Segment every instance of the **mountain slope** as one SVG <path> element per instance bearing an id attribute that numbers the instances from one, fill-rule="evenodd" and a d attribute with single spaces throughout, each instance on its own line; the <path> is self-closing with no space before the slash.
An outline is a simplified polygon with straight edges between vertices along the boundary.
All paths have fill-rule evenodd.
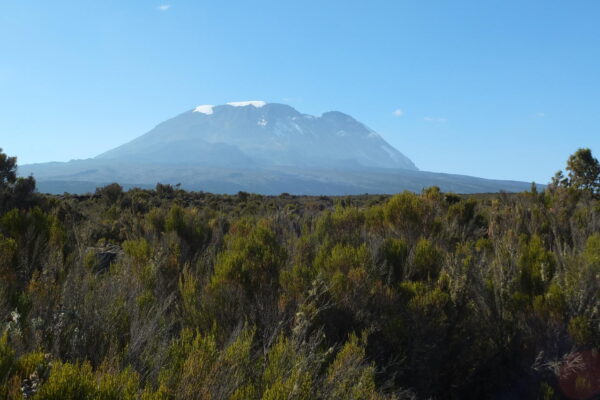
<path id="1" fill-rule="evenodd" d="M 302 114 L 288 105 L 256 101 L 252 102 L 231 103 L 219 106 L 199 106 L 162 123 L 144 135 L 130 142 L 98 156 L 98 160 L 110 160 L 149 161 L 173 164 L 184 162 L 201 165 L 222 166 L 286 166 L 319 168 L 323 167 L 352 168 L 372 167 L 416 170 L 415 166 L 407 157 L 391 146 L 376 133 L 351 117 L 340 112 L 328 112 L 319 117 Z"/>
<path id="2" fill-rule="evenodd" d="M 303 114 L 287 105 L 251 101 L 216 106 L 206 105 L 195 108 L 157 125 L 154 129 L 132 141 L 91 159 L 19 166 L 19 174 L 23 176 L 33 174 L 42 190 L 53 193 L 71 192 L 82 193 L 100 185 L 117 182 L 127 187 L 153 187 L 157 182 L 175 184 L 180 183 L 183 188 L 221 193 L 233 193 L 243 191 L 271 194 L 279 193 L 336 195 L 370 193 L 392 193 L 404 190 L 420 191 L 424 187 L 436 185 L 444 191 L 467 193 L 528 190 L 531 184 L 523 182 L 491 180 L 467 176 L 419 171 L 412 162 L 373 131 L 353 118 L 340 112 L 328 112 L 318 117 Z"/>
<path id="3" fill-rule="evenodd" d="M 492 180 L 460 175 L 400 169 L 396 170 L 375 168 L 360 170 L 336 169 L 316 169 L 288 167 L 227 168 L 198 166 L 189 164 L 171 165 L 132 163 L 117 161 L 109 162 L 94 159 L 74 161 L 67 163 L 54 163 L 25 165 L 19 168 L 19 174 L 24 175 L 33 174 L 37 180 L 41 191 L 60 194 L 64 192 L 79 193 L 89 192 L 91 188 L 117 181 L 127 188 L 135 186 L 146 188 L 153 188 L 157 182 L 173 184 L 181 183 L 183 189 L 204 191 L 216 193 L 235 193 L 243 191 L 274 195 L 284 192 L 303 195 L 339 195 L 368 193 L 373 194 L 387 194 L 408 190 L 418 192 L 427 186 L 438 186 L 445 192 L 468 193 L 495 192 L 501 191 L 516 192 L 530 189 L 530 183 L 504 180 Z"/>

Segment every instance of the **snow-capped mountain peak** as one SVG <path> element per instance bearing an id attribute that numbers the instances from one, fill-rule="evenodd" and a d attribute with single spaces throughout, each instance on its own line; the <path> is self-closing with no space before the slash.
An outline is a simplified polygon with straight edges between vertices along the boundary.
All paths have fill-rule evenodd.
<path id="1" fill-rule="evenodd" d="M 235 107 L 239 107 L 252 106 L 258 108 L 260 108 L 268 104 L 264 101 L 257 100 L 254 100 L 250 101 L 230 102 L 226 104 Z"/>
<path id="2" fill-rule="evenodd" d="M 349 115 L 336 111 L 325 112 L 319 117 L 301 113 L 288 105 L 254 100 L 228 103 L 224 105 L 202 105 L 162 123 L 149 132 L 131 142 L 98 156 L 101 159 L 116 159 L 148 161 L 160 160 L 165 163 L 190 163 L 211 166 L 289 166 L 307 168 L 331 168 L 352 169 L 379 168 L 416 170 L 415 164 L 372 130 Z"/>
<path id="3" fill-rule="evenodd" d="M 194 109 L 194 113 L 195 112 L 201 113 L 209 115 L 213 114 L 213 105 L 200 105 Z"/>

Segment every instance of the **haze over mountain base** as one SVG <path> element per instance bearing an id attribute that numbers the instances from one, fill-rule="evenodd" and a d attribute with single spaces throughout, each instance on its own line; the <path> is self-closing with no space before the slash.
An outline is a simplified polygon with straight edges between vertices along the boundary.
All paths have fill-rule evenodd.
<path id="1" fill-rule="evenodd" d="M 270 195 L 276 195 L 284 192 L 300 195 L 340 195 L 369 193 L 374 194 L 387 194 L 408 190 L 418 192 L 425 187 L 438 186 L 445 192 L 468 193 L 495 192 L 501 191 L 516 192 L 530 189 L 530 183 L 505 180 L 491 180 L 467 176 L 420 171 L 379 169 L 360 170 L 304 169 L 288 167 L 251 169 L 213 168 L 193 166 L 159 166 L 148 164 L 137 164 L 115 163 L 108 165 L 98 160 L 85 160 L 66 163 L 56 163 L 25 165 L 19 168 L 19 174 L 24 175 L 33 174 L 37 179 L 39 191 L 56 194 L 93 192 L 95 188 L 116 181 L 126 187 L 154 188 L 157 182 L 181 185 L 183 189 L 228 194 L 244 191 Z"/>
<path id="2" fill-rule="evenodd" d="M 303 114 L 288 105 L 255 101 L 229 103 L 218 106 L 202 105 L 159 124 L 154 129 L 130 142 L 102 154 L 93 159 L 72 161 L 65 163 L 47 163 L 20 166 L 19 172 L 21 176 L 34 175 L 41 191 L 52 193 L 85 193 L 105 184 L 116 182 L 126 187 L 153 187 L 159 182 L 165 184 L 181 184 L 183 189 L 223 193 L 235 193 L 242 191 L 273 195 L 284 192 L 301 195 L 389 194 L 407 190 L 418 192 L 425 187 L 438 186 L 444 191 L 467 193 L 508 191 L 512 192 L 529 189 L 531 183 L 502 180 L 490 180 L 468 176 L 419 171 L 413 162 L 366 125 L 343 113 L 335 111 L 318 116 Z"/>

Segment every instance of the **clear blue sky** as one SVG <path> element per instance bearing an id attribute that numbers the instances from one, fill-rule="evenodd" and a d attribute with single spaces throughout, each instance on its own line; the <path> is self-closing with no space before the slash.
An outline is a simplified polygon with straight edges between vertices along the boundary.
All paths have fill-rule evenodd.
<path id="1" fill-rule="evenodd" d="M 600 157 L 600 2 L 556 0 L 390 1 L 312 0 L 148 1 L 122 0 L 82 1 L 2 0 L 0 15 L 0 146 L 24 163 L 91 157 L 143 134 L 159 122 L 198 105 L 255 99 L 289 104 L 306 113 L 319 115 L 330 110 L 344 111 L 368 125 L 414 161 L 420 169 L 545 183 L 577 147 L 590 147 Z"/>

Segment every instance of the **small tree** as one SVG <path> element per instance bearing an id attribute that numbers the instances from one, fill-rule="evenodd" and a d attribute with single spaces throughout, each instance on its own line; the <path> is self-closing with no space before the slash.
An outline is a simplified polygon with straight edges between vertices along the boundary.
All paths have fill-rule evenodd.
<path id="1" fill-rule="evenodd" d="M 571 187 L 580 190 L 590 191 L 594 196 L 600 196 L 600 163 L 592 154 L 590 148 L 580 148 L 568 158 L 566 169 L 569 173 L 566 177 L 562 171 L 558 171 L 552 179 L 551 185 L 555 187 Z"/>
<path id="2" fill-rule="evenodd" d="M 96 188 L 95 194 L 100 197 L 106 200 L 109 204 L 113 204 L 121 198 L 123 194 L 123 187 L 117 183 L 113 183 L 102 187 Z"/>
<path id="3" fill-rule="evenodd" d="M 3 189 L 15 183 L 16 179 L 16 164 L 17 160 L 16 157 L 9 157 L 4 153 L 0 147 L 0 189 Z"/>
<path id="4" fill-rule="evenodd" d="M 0 212 L 6 211 L 10 208 L 28 206 L 32 199 L 36 184 L 33 177 L 21 178 L 17 178 L 17 158 L 6 155 L 0 147 Z"/>
<path id="5" fill-rule="evenodd" d="M 571 185 L 578 188 L 586 190 L 590 190 L 595 193 L 598 193 L 600 188 L 600 165 L 597 159 L 593 157 L 591 150 L 587 148 L 580 148 L 572 155 L 568 159 L 566 167 Z"/>

